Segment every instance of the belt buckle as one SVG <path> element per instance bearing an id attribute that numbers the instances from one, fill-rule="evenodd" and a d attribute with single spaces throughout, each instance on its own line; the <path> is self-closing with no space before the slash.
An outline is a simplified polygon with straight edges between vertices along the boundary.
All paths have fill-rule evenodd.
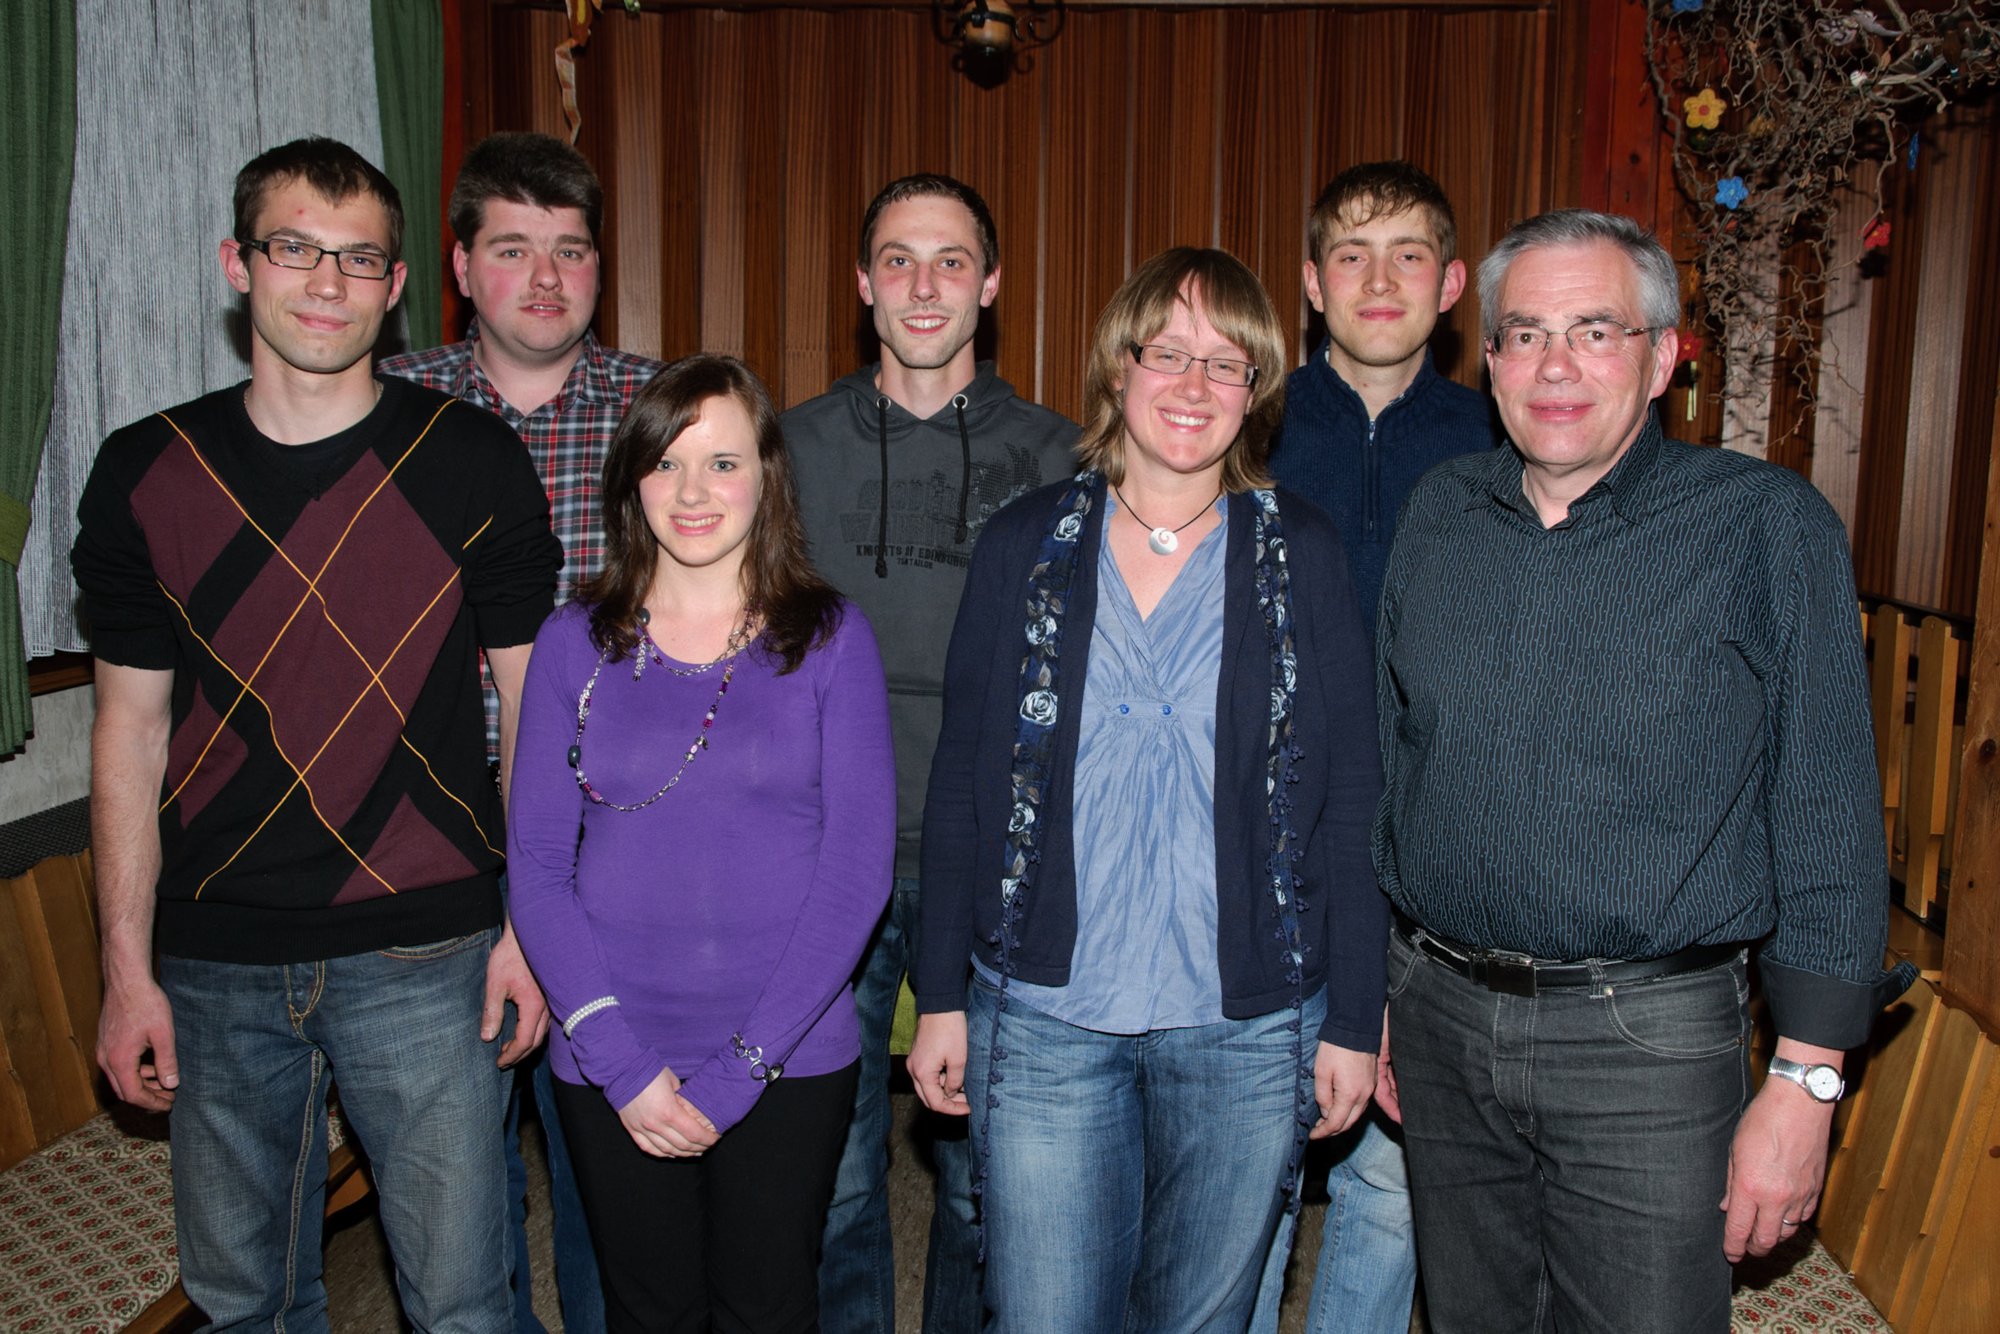
<path id="1" fill-rule="evenodd" d="M 1483 975 L 1479 980 L 1489 991 L 1523 997 L 1534 997 L 1537 993 L 1535 965 L 1530 955 L 1491 950 L 1481 960 Z"/>

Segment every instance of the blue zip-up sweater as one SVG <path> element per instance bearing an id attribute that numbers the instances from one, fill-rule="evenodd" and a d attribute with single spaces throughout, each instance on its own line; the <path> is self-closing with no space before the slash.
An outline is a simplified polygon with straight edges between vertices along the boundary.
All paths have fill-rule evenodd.
<path id="1" fill-rule="evenodd" d="M 1300 752 L 1290 790 L 1305 940 L 1304 991 L 1328 986 L 1328 1011 L 1319 1039 L 1353 1050 L 1376 1052 L 1380 1042 L 1388 910 L 1369 862 L 1368 836 L 1380 789 L 1369 645 L 1359 620 L 1337 534 L 1322 514 L 1280 491 L 1280 515 L 1289 556 L 1298 672 L 1294 737 Z M 943 721 L 924 810 L 921 907 L 910 978 L 920 1014 L 962 1010 L 972 954 L 996 968 L 1001 871 L 1012 800 L 1012 768 L 1028 577 L 1064 482 L 1032 492 L 993 517 L 975 550 L 945 664 Z M 1214 783 L 1218 950 L 1224 1016 L 1237 1020 L 1274 1012 L 1292 999 L 1265 874 L 1272 829 L 1266 786 L 1271 656 L 1254 592 L 1253 499 L 1238 493 L 1229 500 Z M 1071 814 L 1080 702 L 1089 662 L 1104 504 L 1101 484 L 1085 525 L 1062 643 L 1062 695 L 1039 859 L 1011 960 L 1013 976 L 1042 986 L 1067 985 L 1076 933 L 1075 860 Z"/>
<path id="2" fill-rule="evenodd" d="M 1333 370 L 1326 355 L 1330 342 L 1323 342 L 1310 360 L 1287 378 L 1284 416 L 1269 465 L 1278 481 L 1328 513 L 1338 528 L 1365 627 L 1372 640 L 1380 591 L 1399 510 L 1422 474 L 1448 458 L 1495 447 L 1500 443 L 1488 397 L 1437 374 L 1428 348 L 1413 383 L 1372 421 L 1359 394 Z"/>

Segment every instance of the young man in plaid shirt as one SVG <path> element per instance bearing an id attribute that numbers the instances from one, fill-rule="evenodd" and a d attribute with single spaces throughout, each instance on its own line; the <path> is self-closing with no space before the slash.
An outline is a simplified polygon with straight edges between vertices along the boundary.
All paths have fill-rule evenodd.
<path id="1" fill-rule="evenodd" d="M 556 595 L 558 605 L 604 561 L 598 490 L 605 451 L 632 398 L 662 367 L 659 361 L 604 348 L 590 329 L 600 294 L 602 186 L 584 157 L 557 139 L 534 133 L 504 133 L 486 138 L 466 153 L 448 211 L 455 236 L 454 269 L 460 290 L 477 314 L 462 342 L 387 359 L 381 368 L 491 410 L 514 428 L 528 449 L 548 495 L 553 530 L 566 556 Z M 547 1062 L 538 1052 L 532 1063 L 532 1084 L 548 1147 L 557 1272 L 565 1328 L 572 1334 L 596 1334 L 604 1328 L 603 1306 L 592 1248 L 551 1095 Z M 515 1215 L 516 1330 L 540 1331 L 532 1311 L 522 1216 L 525 1176 L 512 1123 L 519 1117 L 517 1101 L 510 1103 L 508 1144 L 511 1200 Z M 487 686 L 489 739 L 494 736 L 495 700 Z"/>

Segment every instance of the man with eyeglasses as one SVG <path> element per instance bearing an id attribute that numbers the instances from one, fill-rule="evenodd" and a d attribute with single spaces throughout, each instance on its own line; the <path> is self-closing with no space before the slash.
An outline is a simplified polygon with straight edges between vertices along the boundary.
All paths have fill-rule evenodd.
<path id="1" fill-rule="evenodd" d="M 1436 373 L 1429 345 L 1440 319 L 1460 298 L 1467 275 L 1457 254 L 1455 217 L 1449 200 L 1432 177 L 1404 160 L 1357 164 L 1338 174 L 1315 201 L 1309 220 L 1310 254 L 1303 267 L 1306 296 L 1325 321 L 1326 338 L 1311 359 L 1287 378 L 1285 415 L 1272 452 L 1271 469 L 1278 482 L 1325 510 L 1336 522 L 1371 645 L 1381 581 L 1403 502 L 1422 474 L 1443 460 L 1497 445 L 1487 397 Z M 1306 1322 L 1308 1334 L 1405 1334 L 1410 1324 L 1417 1264 L 1401 1135 L 1382 1109 L 1373 1108 L 1330 1145 L 1334 1158 L 1326 1180 L 1329 1202 Z M 1296 1214 L 1286 1214 L 1274 1244 L 1251 1326 L 1252 1334 L 1276 1334 Z"/>
<path id="2" fill-rule="evenodd" d="M 592 329 L 603 281 L 601 182 L 587 160 L 570 145 L 543 133 L 511 132 L 488 136 L 470 149 L 460 167 L 448 207 L 455 278 L 476 313 L 464 340 L 386 359 L 381 368 L 487 409 L 512 426 L 526 445 L 549 499 L 552 528 L 564 551 L 564 569 L 556 594 L 558 605 L 602 567 L 604 556 L 600 493 L 603 458 L 633 396 L 663 368 L 659 360 L 604 347 Z M 592 1243 L 556 1108 L 547 1057 L 538 1053 L 523 1064 L 543 1132 L 549 1178 L 555 1271 L 566 1334 L 603 1334 L 604 1304 Z M 507 1147 L 513 1232 L 516 1334 L 537 1334 L 525 1225 L 526 1170 L 519 1151 L 519 1099 L 508 1101 Z M 497 698 L 486 683 L 489 748 L 497 745 Z"/>
<path id="3" fill-rule="evenodd" d="M 1397 912 L 1389 959 L 1390 1103 L 1401 1102 L 1428 1319 L 1433 1330 L 1518 1330 L 1721 1331 L 1730 1328 L 1731 1263 L 1790 1239 L 1817 1206 L 1843 1058 L 1907 975 L 1882 973 L 1887 884 L 1852 571 L 1839 518 L 1803 478 L 1745 455 L 1666 440 L 1651 408 L 1676 364 L 1679 281 L 1670 255 L 1628 218 L 1567 209 L 1518 224 L 1483 262 L 1478 277 L 1493 392 L 1511 449 L 1452 460 L 1425 477 L 1405 508 L 1387 569 L 1378 628 L 1378 694 L 1386 789 L 1374 836 L 1377 873 Z M 1778 1035 L 1771 1077 L 1750 1097 L 1746 964 L 1752 949 Z"/>
<path id="4" fill-rule="evenodd" d="M 503 762 L 532 637 L 549 610 L 560 551 L 548 530 L 547 502 L 518 438 L 490 413 L 372 370 L 372 346 L 403 285 L 401 204 L 391 182 L 345 144 L 314 137 L 264 152 L 237 176 L 234 231 L 219 247 L 224 278 L 247 299 L 251 379 L 116 431 L 102 447 L 81 501 L 73 562 L 97 656 L 92 821 L 105 985 L 97 1058 L 120 1097 L 170 1117 L 181 1281 L 213 1329 L 325 1329 L 320 1265 L 329 1082 L 369 1157 L 407 1319 L 416 1329 L 493 1331 L 510 1327 L 500 1116 L 505 1064 L 541 1041 L 545 1006 L 504 921 L 498 890 L 502 810 L 486 766 L 477 667 L 482 648 L 501 692 Z M 502 1002 L 512 1000 L 519 1020 L 503 1049 Z"/>
<path id="5" fill-rule="evenodd" d="M 888 1190 L 889 1042 L 916 919 L 920 841 L 928 776 L 940 726 L 945 654 L 973 546 L 989 517 L 1012 499 L 1072 471 L 1076 426 L 1059 415 L 1020 397 L 973 348 L 981 316 L 999 293 L 1001 272 L 995 224 L 985 201 L 971 187 L 947 175 L 924 173 L 893 180 L 877 193 L 862 218 L 854 277 L 880 343 L 880 361 L 838 379 L 828 392 L 794 407 L 783 417 L 815 565 L 869 616 L 888 677 L 898 785 L 898 837 L 891 902 L 854 979 L 863 1050 L 855 1106 L 827 1218 L 821 1263 L 820 1324 L 826 1334 L 894 1334 L 895 1282 Z M 923 1328 L 933 1334 L 976 1334 L 983 1322 L 970 1153 L 963 1125 L 931 1117 L 938 1179 L 926 1264 Z"/>

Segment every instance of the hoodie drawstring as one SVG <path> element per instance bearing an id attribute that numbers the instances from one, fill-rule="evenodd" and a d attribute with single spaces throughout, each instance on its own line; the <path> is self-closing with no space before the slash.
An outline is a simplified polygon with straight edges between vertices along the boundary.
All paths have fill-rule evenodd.
<path id="1" fill-rule="evenodd" d="M 965 417 L 968 397 L 961 393 L 952 398 L 961 443 L 962 463 L 962 475 L 959 496 L 955 542 L 961 545 L 966 542 L 968 534 L 967 511 L 971 470 L 970 446 Z"/>
<path id="2" fill-rule="evenodd" d="M 891 401 L 886 395 L 878 395 L 876 401 L 880 450 L 880 510 L 878 522 L 878 537 L 875 556 L 875 573 L 878 578 L 887 579 L 886 553 L 890 497 L 887 412 Z"/>
<path id="3" fill-rule="evenodd" d="M 875 560 L 875 577 L 886 579 L 888 572 L 886 557 L 890 500 L 888 411 L 891 404 L 889 397 L 878 393 L 875 402 L 878 415 L 878 434 L 880 454 L 880 504 Z M 964 544 L 969 534 L 968 514 L 971 462 L 970 440 L 965 415 L 970 399 L 961 392 L 951 400 L 955 412 L 961 447 L 962 468 L 955 536 L 955 543 Z"/>

